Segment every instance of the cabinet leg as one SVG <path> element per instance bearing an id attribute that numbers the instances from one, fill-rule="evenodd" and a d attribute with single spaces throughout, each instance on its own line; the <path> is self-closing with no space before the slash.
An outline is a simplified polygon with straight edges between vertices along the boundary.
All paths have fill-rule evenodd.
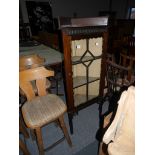
<path id="1" fill-rule="evenodd" d="M 70 133 L 73 134 L 73 114 L 68 114 L 69 122 L 70 129 Z"/>
<path id="2" fill-rule="evenodd" d="M 30 129 L 30 134 L 33 141 L 37 140 L 36 139 L 36 135 L 34 129 Z"/>

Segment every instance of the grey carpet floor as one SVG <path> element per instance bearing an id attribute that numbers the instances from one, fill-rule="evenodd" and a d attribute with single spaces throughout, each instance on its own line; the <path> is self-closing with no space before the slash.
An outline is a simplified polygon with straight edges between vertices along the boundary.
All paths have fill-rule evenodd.
<path id="1" fill-rule="evenodd" d="M 75 115 L 73 118 L 74 133 L 72 136 L 69 132 L 73 145 L 72 149 L 70 148 L 66 140 L 65 140 L 44 154 L 47 155 L 97 155 L 98 141 L 97 143 L 96 136 L 97 131 L 99 128 L 99 118 L 98 113 L 99 115 L 98 108 L 98 104 L 94 104 L 84 109 L 79 111 L 78 115 Z M 56 123 L 52 123 L 42 128 L 43 140 L 44 144 L 44 148 L 48 147 L 50 145 L 54 142 L 59 139 L 63 136 L 61 129 L 54 124 Z M 36 142 L 30 138 L 25 140 L 26 146 L 27 144 L 28 149 L 32 155 L 38 155 L 38 150 Z M 68 116 L 69 115 L 65 114 L 65 122 L 69 131 Z M 106 112 L 108 109 L 108 102 L 104 104 L 103 108 L 103 112 Z M 62 98 L 65 100 L 64 96 Z M 19 153 L 22 154 L 22 152 Z"/>
<path id="2" fill-rule="evenodd" d="M 97 155 L 98 153 L 98 141 L 94 141 L 94 142 L 88 145 L 84 148 L 75 154 L 76 155 Z"/>

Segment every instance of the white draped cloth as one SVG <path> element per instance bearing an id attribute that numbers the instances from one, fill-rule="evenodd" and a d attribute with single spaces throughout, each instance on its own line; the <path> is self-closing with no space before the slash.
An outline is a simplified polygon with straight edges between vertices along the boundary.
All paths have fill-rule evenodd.
<path id="1" fill-rule="evenodd" d="M 108 151 L 109 155 L 134 155 L 135 153 L 135 87 L 131 86 L 130 86 L 127 91 L 124 91 L 121 96 L 120 100 L 118 102 L 118 108 L 114 119 L 112 123 L 108 129 L 103 137 L 103 142 L 107 144 L 108 144 Z"/>

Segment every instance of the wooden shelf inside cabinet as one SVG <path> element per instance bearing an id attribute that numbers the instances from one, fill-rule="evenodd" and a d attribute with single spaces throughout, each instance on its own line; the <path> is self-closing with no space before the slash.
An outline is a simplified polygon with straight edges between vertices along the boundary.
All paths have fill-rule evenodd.
<path id="1" fill-rule="evenodd" d="M 83 57 L 79 56 L 74 56 L 70 59 L 72 59 L 72 64 L 75 65 L 83 62 L 87 62 L 93 60 L 99 59 L 102 57 L 100 56 L 93 57 L 91 56 L 87 56 Z"/>
<path id="2" fill-rule="evenodd" d="M 87 84 L 87 77 L 85 76 L 76 76 L 78 77 L 73 77 L 73 88 L 76 88 Z M 88 83 L 94 82 L 95 81 L 100 80 L 100 77 L 88 77 Z"/>
<path id="3" fill-rule="evenodd" d="M 97 99 L 103 96 L 104 92 L 105 78 L 105 63 L 107 47 L 108 37 L 108 16 L 103 17 L 89 18 L 75 18 L 77 19 L 70 18 L 66 18 L 68 19 L 63 18 L 63 20 L 59 19 L 59 28 L 61 28 L 64 57 L 64 70 L 65 76 L 64 81 L 66 93 L 66 101 L 68 109 L 69 121 L 71 133 L 73 133 L 73 127 L 72 120 L 74 112 L 78 111 L 81 107 L 85 107 L 93 102 L 96 103 Z"/>
<path id="4" fill-rule="evenodd" d="M 98 96 L 93 95 L 89 95 L 87 99 L 86 95 L 77 94 L 74 96 L 75 102 L 74 101 L 75 106 L 78 106 L 82 104 L 80 103 L 86 103 L 88 101 L 93 99 L 97 97 Z"/>

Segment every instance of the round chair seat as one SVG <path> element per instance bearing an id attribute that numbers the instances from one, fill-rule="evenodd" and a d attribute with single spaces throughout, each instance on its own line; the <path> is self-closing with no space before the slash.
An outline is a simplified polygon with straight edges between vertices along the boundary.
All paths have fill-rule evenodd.
<path id="1" fill-rule="evenodd" d="M 35 98 L 30 101 L 25 102 L 25 103 L 22 108 L 23 117 L 26 124 L 29 128 L 33 128 L 40 127 L 46 124 L 55 120 L 65 112 L 67 111 L 67 108 L 63 101 L 57 96 L 53 94 L 49 94 L 45 96 L 39 96 Z"/>

